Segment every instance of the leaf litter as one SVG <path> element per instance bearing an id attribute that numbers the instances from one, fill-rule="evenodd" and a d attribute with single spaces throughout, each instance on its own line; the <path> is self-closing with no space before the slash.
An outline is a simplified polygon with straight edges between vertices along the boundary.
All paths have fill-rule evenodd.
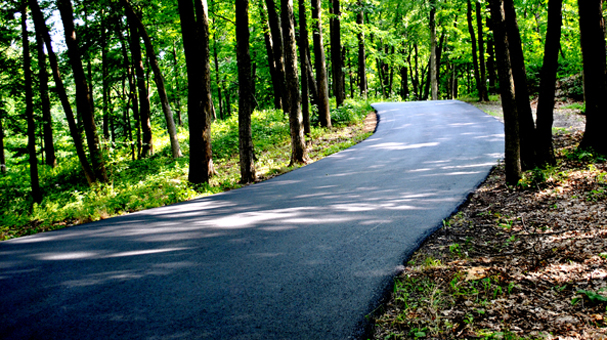
<path id="1" fill-rule="evenodd" d="M 555 149 L 558 161 L 556 166 L 527 172 L 516 187 L 506 187 L 504 165 L 500 163 L 454 216 L 444 222 L 444 226 L 426 241 L 410 260 L 404 272 L 396 278 L 394 292 L 389 302 L 377 313 L 371 316 L 375 324 L 373 334 L 375 339 L 607 339 L 607 221 L 607 165 L 604 159 L 591 153 L 576 150 L 583 134 L 577 131 L 555 135 Z"/>

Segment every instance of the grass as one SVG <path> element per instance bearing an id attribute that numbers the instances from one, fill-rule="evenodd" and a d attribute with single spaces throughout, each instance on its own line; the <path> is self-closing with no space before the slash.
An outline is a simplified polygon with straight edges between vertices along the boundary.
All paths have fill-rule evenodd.
<path id="1" fill-rule="evenodd" d="M 214 122 L 212 128 L 213 159 L 218 174 L 212 178 L 208 184 L 194 185 L 187 181 L 188 169 L 188 147 L 187 130 L 179 129 L 179 137 L 184 157 L 172 160 L 168 138 L 160 128 L 155 135 L 155 154 L 147 159 L 131 160 L 128 148 L 105 149 L 109 182 L 88 187 L 67 136 L 60 138 L 59 152 L 62 156 L 56 169 L 40 164 L 40 179 L 44 198 L 40 205 L 33 202 L 30 195 L 29 169 L 23 159 L 13 159 L 6 174 L 0 176 L 0 241 L 17 237 L 107 218 L 132 212 L 176 203 L 241 187 L 238 157 L 238 121 L 235 115 L 226 120 Z M 259 180 L 263 180 L 302 166 L 289 166 L 290 156 L 290 141 L 288 117 L 279 110 L 255 111 L 251 119 L 256 157 L 256 167 Z M 372 109 L 368 103 L 348 100 L 343 107 L 332 111 L 334 129 L 311 128 L 309 156 L 314 161 L 347 148 L 368 137 L 370 133 L 363 132 L 363 119 Z"/>

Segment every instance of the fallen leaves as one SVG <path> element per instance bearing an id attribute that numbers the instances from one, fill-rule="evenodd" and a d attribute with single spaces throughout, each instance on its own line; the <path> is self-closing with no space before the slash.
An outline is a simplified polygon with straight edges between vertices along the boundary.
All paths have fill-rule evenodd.
<path id="1" fill-rule="evenodd" d="M 574 151 L 581 137 L 580 132 L 556 136 L 559 164 L 554 167 L 528 173 L 529 185 L 514 188 L 505 186 L 503 165 L 498 166 L 460 211 L 455 215 L 413 255 L 403 274 L 397 278 L 393 300 L 385 306 L 386 314 L 375 316 L 375 339 L 417 338 L 486 338 L 607 339 L 606 307 L 607 303 L 607 197 L 607 165 L 604 160 L 589 158 Z"/>

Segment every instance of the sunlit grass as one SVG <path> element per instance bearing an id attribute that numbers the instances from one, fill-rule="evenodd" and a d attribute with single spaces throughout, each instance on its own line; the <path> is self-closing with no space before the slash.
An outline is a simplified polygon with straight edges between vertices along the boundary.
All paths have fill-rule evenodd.
<path id="1" fill-rule="evenodd" d="M 110 182 L 88 187 L 79 164 L 69 144 L 69 138 L 61 138 L 64 158 L 60 158 L 58 167 L 52 169 L 44 165 L 40 165 L 40 176 L 44 198 L 40 205 L 33 203 L 30 196 L 29 172 L 26 167 L 13 166 L 7 174 L 0 177 L 0 240 L 26 235 L 107 218 L 127 213 L 181 202 L 241 187 L 238 154 L 238 118 L 234 116 L 224 121 L 214 121 L 212 128 L 213 159 L 217 174 L 211 178 L 208 184 L 194 185 L 188 181 L 188 131 L 184 128 L 179 128 L 178 135 L 184 157 L 177 159 L 171 157 L 169 138 L 161 127 L 154 126 L 154 155 L 146 159 L 133 160 L 130 148 L 110 148 L 111 144 L 104 145 Z M 252 126 L 255 149 L 257 178 L 263 180 L 291 170 L 302 165 L 289 166 L 291 148 L 290 143 L 288 119 L 280 110 L 255 111 L 252 117 Z M 332 115 L 335 127 L 331 129 L 312 127 L 308 145 L 309 155 L 312 162 L 349 147 L 368 137 L 370 133 L 363 133 L 363 118 L 372 108 L 365 102 L 347 101 L 342 108 L 333 110 Z"/>

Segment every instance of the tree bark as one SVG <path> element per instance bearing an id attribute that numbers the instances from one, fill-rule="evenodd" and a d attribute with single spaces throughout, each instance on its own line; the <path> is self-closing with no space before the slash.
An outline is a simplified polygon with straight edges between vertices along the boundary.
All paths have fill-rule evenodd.
<path id="1" fill-rule="evenodd" d="M 281 85 L 280 79 L 276 67 L 276 63 L 274 57 L 272 38 L 269 24 L 265 15 L 266 11 L 263 6 L 263 2 L 258 2 L 261 20 L 264 24 L 264 41 L 266 49 L 266 53 L 268 58 L 268 63 L 270 75 L 272 82 L 272 86 L 274 94 L 274 105 L 275 109 L 282 109 L 281 103 L 281 99 L 280 95 L 281 91 L 280 87 Z M 216 55 L 216 40 L 215 42 L 215 57 Z"/>
<path id="2" fill-rule="evenodd" d="M 22 42 L 25 97 L 26 107 L 25 114 L 27 119 L 28 151 L 29 157 L 31 193 L 34 202 L 40 204 L 42 200 L 42 196 L 40 188 L 38 170 L 38 161 L 36 156 L 35 135 L 35 131 L 36 127 L 34 119 L 33 100 L 31 63 L 27 27 L 27 3 L 24 2 L 21 9 Z"/>
<path id="3" fill-rule="evenodd" d="M 268 23 L 269 23 L 272 41 L 273 57 L 276 67 L 277 79 L 278 87 L 275 87 L 275 93 L 280 99 L 280 106 L 286 113 L 287 109 L 285 107 L 286 103 L 284 101 L 285 77 L 285 65 L 283 36 L 280 19 L 276 11 L 276 6 L 274 0 L 265 0 L 268 13 Z"/>
<path id="4" fill-rule="evenodd" d="M 562 21 L 562 0 L 550 0 L 548 4 L 548 23 L 543 65 L 541 70 L 539 95 L 537 111 L 537 142 L 536 149 L 538 158 L 537 163 L 541 165 L 546 164 L 555 164 L 555 160 L 552 139 L 553 112 L 555 103 L 556 80 L 558 65 L 558 57 L 560 46 L 561 29 Z"/>
<path id="5" fill-rule="evenodd" d="M 252 102 L 251 60 L 249 50 L 249 19 L 248 14 L 249 0 L 236 0 L 235 6 L 236 18 L 237 62 L 238 66 L 239 96 L 239 144 L 241 183 L 245 184 L 254 182 L 256 178 L 255 171 L 255 161 L 254 146 L 252 138 L 251 122 Z"/>
<path id="6" fill-rule="evenodd" d="M 483 31 L 482 8 L 480 2 L 475 0 L 476 6 L 476 14 L 478 37 L 478 49 L 479 53 L 480 75 L 480 93 L 479 97 L 484 101 L 489 101 L 487 90 L 486 82 L 487 76 L 486 78 L 485 56 L 484 40 Z"/>
<path id="7" fill-rule="evenodd" d="M 134 66 L 137 87 L 139 100 L 139 108 L 138 112 L 140 120 L 141 132 L 142 137 L 141 158 L 145 158 L 154 154 L 152 129 L 150 119 L 150 102 L 146 84 L 145 81 L 144 68 L 142 58 L 138 28 L 134 21 L 133 14 L 127 11 L 127 18 L 130 28 L 130 36 L 131 40 L 130 44 L 131 50 L 131 55 Z"/>
<path id="8" fill-rule="evenodd" d="M 408 85 L 408 76 L 407 67 L 403 66 L 400 68 L 401 80 L 401 97 L 403 101 L 407 100 L 408 96 L 409 96 Z"/>
<path id="9" fill-rule="evenodd" d="M 359 31 L 357 35 L 358 43 L 358 74 L 360 94 L 363 98 L 367 98 L 368 86 L 367 88 L 366 65 L 366 61 L 364 39 L 364 18 L 362 6 L 362 1 L 359 0 L 358 3 L 359 9 L 357 13 L 357 21 L 356 21 Z"/>
<path id="10" fill-rule="evenodd" d="M 188 79 L 188 109 L 190 148 L 190 164 L 188 180 L 194 184 L 207 183 L 210 176 L 215 173 L 212 160 L 211 137 L 211 104 L 210 81 L 209 46 L 209 36 L 207 4 L 205 0 L 196 0 L 194 5 L 191 0 L 178 0 L 178 7 L 181 20 L 181 24 Z"/>
<path id="11" fill-rule="evenodd" d="M 132 18 L 133 22 L 137 26 L 137 30 L 139 34 L 143 39 L 146 50 L 147 57 L 149 61 L 154 74 L 154 80 L 156 84 L 161 103 L 162 109 L 164 114 L 171 145 L 172 155 L 173 158 L 178 158 L 183 156 L 181 152 L 177 135 L 176 127 L 173 116 L 161 71 L 157 61 L 156 54 L 150 38 L 145 27 L 133 9 L 128 0 L 121 0 L 125 8 Z"/>
<path id="12" fill-rule="evenodd" d="M 488 56 L 487 65 L 487 69 L 489 81 L 489 85 L 488 92 L 495 93 L 496 89 L 496 83 L 497 81 L 495 63 L 494 50 L 494 46 L 493 39 L 489 38 L 487 40 L 487 50 Z"/>
<path id="13" fill-rule="evenodd" d="M 474 69 L 474 76 L 477 89 L 479 97 L 479 101 L 482 101 L 482 93 L 480 75 L 478 59 L 477 52 L 477 44 L 476 37 L 473 24 L 472 13 L 472 9 L 471 0 L 467 0 L 467 13 L 468 27 L 471 40 L 472 52 L 473 63 Z"/>
<path id="14" fill-rule="evenodd" d="M 331 121 L 329 105 L 328 82 L 326 68 L 322 34 L 321 5 L 321 0 L 312 0 L 313 35 L 314 50 L 315 58 L 316 80 L 318 99 L 318 112 L 320 125 L 324 127 L 331 127 Z"/>
<path id="15" fill-rule="evenodd" d="M 520 151 L 518 121 L 518 115 L 514 87 L 514 83 L 510 61 L 508 43 L 509 43 L 507 34 L 503 0 L 491 0 L 490 4 L 494 29 L 494 35 L 501 94 L 505 125 L 505 159 L 506 181 L 508 185 L 516 185 L 521 177 Z"/>
<path id="16" fill-rule="evenodd" d="M 0 173 L 4 174 L 7 171 L 5 154 L 4 139 L 4 135 L 2 122 L 2 118 L 0 115 Z"/>
<path id="17" fill-rule="evenodd" d="M 306 12 L 305 0 L 299 0 L 299 43 L 298 45 L 299 49 L 301 73 L 301 96 L 302 114 L 304 130 L 304 135 L 309 136 L 310 134 L 310 117 L 309 102 L 308 79 L 308 68 L 307 57 L 309 46 Z"/>
<path id="18" fill-rule="evenodd" d="M 95 174 L 96 179 L 101 182 L 107 182 L 108 179 L 103 158 L 99 148 L 99 140 L 96 129 L 92 101 L 89 95 L 89 89 L 80 57 L 80 53 L 75 31 L 72 5 L 70 0 L 57 0 L 57 7 L 60 13 L 64 29 L 67 51 L 71 66 L 76 87 L 76 106 L 83 123 L 92 164 L 92 168 Z"/>
<path id="19" fill-rule="evenodd" d="M 331 53 L 334 88 L 334 92 L 336 100 L 336 107 L 342 106 L 345 99 L 345 93 L 343 77 L 343 63 L 341 53 L 342 49 L 341 42 L 341 15 L 340 0 L 332 0 L 332 7 L 333 15 L 331 18 L 332 23 L 331 40 Z"/>
<path id="20" fill-rule="evenodd" d="M 174 42 L 172 45 L 173 62 L 175 77 L 175 103 L 177 118 L 177 123 L 180 127 L 183 123 L 182 121 L 181 106 L 181 85 L 179 81 L 180 75 L 180 67 L 179 63 L 177 59 L 177 53 L 176 48 Z M 221 112 L 221 106 L 220 109 Z"/>
<path id="21" fill-rule="evenodd" d="M 39 74 L 38 73 L 39 81 L 39 88 L 42 111 L 44 143 L 44 151 L 46 158 L 45 157 L 46 164 L 54 168 L 57 164 L 56 159 L 53 138 L 51 107 L 48 90 L 48 75 L 46 67 L 46 56 L 44 52 L 44 41 L 41 34 L 36 34 Z"/>
<path id="22" fill-rule="evenodd" d="M 521 165 L 523 170 L 529 170 L 535 168 L 535 126 L 530 105 L 529 96 L 529 92 L 527 86 L 527 78 L 521 40 L 513 0 L 504 0 L 504 6 L 508 39 L 509 43 L 510 57 L 516 95 L 519 126 Z"/>
<path id="23" fill-rule="evenodd" d="M 607 154 L 607 144 L 603 135 L 605 127 L 607 126 L 607 101 L 604 100 L 607 96 L 607 86 L 605 82 L 605 74 L 606 64 L 605 57 L 606 51 L 604 30 L 605 24 L 602 14 L 602 0 L 578 0 L 579 17 L 580 27 L 583 64 L 586 111 L 586 125 L 585 132 L 579 147 L 581 149 L 586 149 L 591 148 L 600 153 Z"/>
<path id="24" fill-rule="evenodd" d="M 292 148 L 290 164 L 301 163 L 306 163 L 308 160 L 304 137 L 303 120 L 300 105 L 299 87 L 297 69 L 297 63 L 296 44 L 294 24 L 291 18 L 293 18 L 293 0 L 281 0 L 281 17 L 285 46 L 285 75 L 286 87 L 285 92 L 285 103 L 289 104 L 288 108 Z"/>
<path id="25" fill-rule="evenodd" d="M 436 10 L 436 0 L 432 0 L 430 3 L 430 20 L 431 42 L 431 46 L 430 67 L 429 65 L 430 73 L 431 95 L 431 100 L 438 100 L 438 86 L 437 71 L 438 67 L 437 60 L 437 51 L 436 24 L 435 20 Z"/>

